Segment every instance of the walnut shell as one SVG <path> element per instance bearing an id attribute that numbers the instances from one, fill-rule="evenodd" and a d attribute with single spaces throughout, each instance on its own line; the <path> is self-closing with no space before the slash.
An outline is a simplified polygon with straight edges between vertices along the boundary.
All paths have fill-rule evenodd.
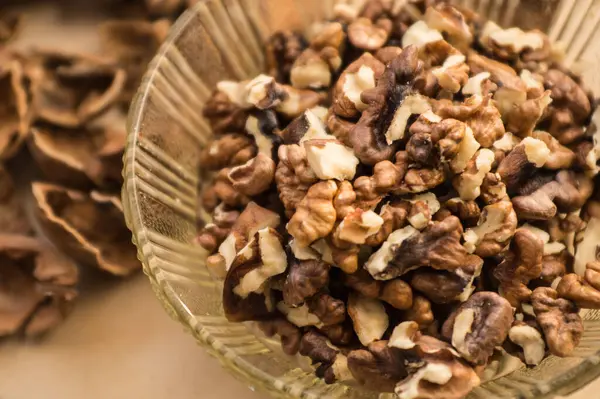
<path id="1" fill-rule="evenodd" d="M 77 295 L 77 291 L 74 287 L 78 280 L 78 271 L 74 263 L 62 255 L 58 253 L 50 246 L 35 238 L 27 236 L 0 234 L 0 337 L 16 334 L 20 335 L 31 336 L 42 334 L 60 323 L 68 314 Z"/>
<path id="2" fill-rule="evenodd" d="M 28 99 L 28 95 L 26 91 L 22 65 L 19 61 L 9 56 L 8 59 L 0 59 L 0 95 L 3 104 L 0 108 L 0 159 L 4 160 L 10 158 L 17 153 L 28 133 L 31 120 L 30 113 L 30 105 Z"/>
<path id="3" fill-rule="evenodd" d="M 35 51 L 29 55 L 25 71 L 26 75 L 31 80 L 32 105 L 36 118 L 60 126 L 73 128 L 80 126 L 106 111 L 111 105 L 115 104 L 122 92 L 126 81 L 126 71 L 115 66 L 105 59 L 89 55 L 48 51 Z"/>
<path id="4" fill-rule="evenodd" d="M 149 63 L 166 37 L 171 21 L 161 20 L 153 22 L 140 20 L 113 20 L 102 23 L 99 27 L 99 33 L 102 51 L 126 71 L 126 81 L 118 99 L 128 105 L 137 90 Z"/>
<path id="5" fill-rule="evenodd" d="M 127 133 L 122 129 L 117 129 L 97 127 L 70 129 L 46 126 L 32 129 L 32 133 L 28 141 L 28 146 L 34 158 L 47 178 L 58 183 L 89 190 L 95 186 L 110 189 L 118 189 L 122 183 L 122 157 Z"/>
<path id="6" fill-rule="evenodd" d="M 7 170 L 0 164 L 0 231 L 4 234 L 27 234 L 31 231 L 31 227 L 28 221 L 22 206 L 22 201 L 15 193 L 15 189 L 13 179 Z"/>
<path id="7" fill-rule="evenodd" d="M 37 211 L 39 220 L 44 231 L 55 245 L 81 263 L 91 265 L 115 275 L 122 276 L 128 275 L 140 269 L 141 265 L 137 259 L 135 247 L 131 244 L 130 233 L 125 224 L 122 212 L 122 206 L 119 198 L 94 192 L 89 195 L 82 192 L 46 183 L 36 182 L 32 184 L 33 194 L 38 207 Z"/>

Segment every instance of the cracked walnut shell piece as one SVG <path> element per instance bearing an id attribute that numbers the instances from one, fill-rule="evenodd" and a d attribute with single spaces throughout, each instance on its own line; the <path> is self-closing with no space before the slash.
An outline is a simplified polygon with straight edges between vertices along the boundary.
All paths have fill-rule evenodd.
<path id="1" fill-rule="evenodd" d="M 28 133 L 31 117 L 30 106 L 25 84 L 22 63 L 15 59 L 11 59 L 4 61 L 0 59 L 0 95 L 3 100 L 3 105 L 0 109 L 0 159 L 4 160 L 9 158 L 16 154 Z"/>
<path id="2" fill-rule="evenodd" d="M 116 197 L 106 195 L 96 192 L 89 194 L 52 184 L 36 182 L 32 184 L 32 192 L 37 205 L 37 215 L 43 229 L 52 242 L 75 259 L 84 264 L 91 265 L 117 276 L 126 276 L 140 269 L 141 265 L 137 258 L 135 247 L 131 244 L 129 231 L 125 225 L 121 201 Z"/>
<path id="3" fill-rule="evenodd" d="M 32 129 L 28 144 L 31 153 L 45 175 L 50 179 L 55 182 L 83 189 L 89 189 L 95 186 L 112 189 L 118 189 L 122 183 L 122 157 L 126 139 L 126 133 L 124 129 L 98 126 L 72 129 L 67 129 L 58 127 L 43 126 Z"/>
<path id="4" fill-rule="evenodd" d="M 116 67 L 106 60 L 86 55 L 53 52 L 35 51 L 30 57 L 25 69 L 26 76 L 31 80 L 32 106 L 38 119 L 60 126 L 73 128 L 81 125 L 104 112 L 111 106 L 117 102 L 124 88 L 126 80 L 126 74 L 124 70 Z"/>
<path id="5" fill-rule="evenodd" d="M 58 253 L 50 246 L 35 238 L 25 236 L 0 234 L 0 319 L 0 337 L 15 334 L 29 336 L 39 335 L 51 329 L 62 321 L 67 315 L 72 307 L 72 302 L 78 296 L 75 287 L 78 281 L 78 271 L 74 263 L 64 256 Z"/>

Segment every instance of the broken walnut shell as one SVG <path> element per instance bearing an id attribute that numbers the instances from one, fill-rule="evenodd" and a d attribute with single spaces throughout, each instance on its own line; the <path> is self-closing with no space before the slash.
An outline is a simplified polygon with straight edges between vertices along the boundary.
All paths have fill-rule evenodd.
<path id="1" fill-rule="evenodd" d="M 148 64 L 157 52 L 167 35 L 171 22 L 165 19 L 152 22 L 143 20 L 110 20 L 103 23 L 99 26 L 99 34 L 102 52 L 114 62 L 126 71 L 126 81 L 118 99 L 128 105 L 139 86 Z"/>
<path id="2" fill-rule="evenodd" d="M 114 275 L 123 276 L 128 275 L 140 269 L 141 265 L 137 258 L 135 247 L 131 244 L 130 233 L 125 224 L 123 214 L 122 206 L 119 198 L 94 192 L 88 195 L 82 192 L 47 183 L 35 182 L 32 186 L 33 195 L 37 204 L 37 215 L 44 230 L 53 243 L 79 262 L 95 266 Z"/>
<path id="3" fill-rule="evenodd" d="M 89 127 L 74 129 L 67 129 L 45 125 L 34 128 L 28 141 L 28 146 L 34 158 L 47 178 L 58 183 L 89 190 L 95 186 L 104 188 L 117 189 L 122 185 L 122 156 L 126 139 L 126 133 L 124 129 L 117 129 L 97 127 Z"/>
<path id="4" fill-rule="evenodd" d="M 0 302 L 0 337 L 15 334 L 29 336 L 34 336 L 44 333 L 58 324 L 66 317 L 72 307 L 72 302 L 77 296 L 75 285 L 78 281 L 78 270 L 73 262 L 36 238 L 18 235 L 11 235 L 1 234 L 0 239 Z"/>
<path id="5" fill-rule="evenodd" d="M 78 127 L 104 112 L 111 106 L 117 102 L 126 82 L 126 72 L 105 59 L 93 56 L 74 53 L 66 53 L 47 51 L 35 51 L 30 55 L 24 72 L 31 81 L 32 105 L 36 118 L 62 127 Z"/>

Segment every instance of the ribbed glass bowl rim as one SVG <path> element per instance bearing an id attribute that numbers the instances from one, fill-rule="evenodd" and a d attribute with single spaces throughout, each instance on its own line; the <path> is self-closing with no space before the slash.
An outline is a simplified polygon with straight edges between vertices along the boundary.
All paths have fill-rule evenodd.
<path id="1" fill-rule="evenodd" d="M 132 242 L 137 246 L 137 255 L 143 266 L 144 273 L 148 278 L 157 297 L 171 318 L 182 324 L 211 355 L 217 358 L 226 369 L 233 371 L 241 380 L 276 396 L 291 398 L 302 398 L 302 392 L 295 394 L 284 391 L 282 384 L 277 384 L 278 379 L 260 370 L 245 360 L 238 357 L 233 351 L 222 345 L 215 345 L 209 334 L 204 333 L 200 335 L 192 323 L 193 316 L 185 305 L 170 291 L 165 282 L 160 281 L 149 266 L 148 258 L 142 251 L 140 245 L 140 237 L 146 235 L 146 229 L 142 221 L 142 213 L 137 202 L 138 190 L 136 182 L 135 168 L 137 140 L 150 86 L 159 65 L 166 52 L 194 19 L 200 4 L 196 4 L 181 15 L 172 26 L 167 38 L 149 64 L 141 84 L 132 100 L 127 119 L 127 140 L 123 160 L 123 171 L 124 183 L 122 189 L 122 199 L 126 223 L 132 234 Z M 568 395 L 585 386 L 600 376 L 600 350 L 594 354 L 583 359 L 582 362 L 550 381 L 537 384 L 533 392 L 535 399 L 549 399 L 561 395 Z M 519 394 L 518 399 L 531 398 Z M 212 0 L 200 0 L 201 4 Z"/>

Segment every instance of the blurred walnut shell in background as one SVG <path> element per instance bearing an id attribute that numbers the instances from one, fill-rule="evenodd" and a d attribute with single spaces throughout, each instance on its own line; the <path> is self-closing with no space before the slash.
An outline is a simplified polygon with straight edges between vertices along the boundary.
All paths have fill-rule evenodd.
<path id="1" fill-rule="evenodd" d="M 34 158 L 47 178 L 58 183 L 84 189 L 89 189 L 95 186 L 103 188 L 118 190 L 122 183 L 122 157 L 127 133 L 122 129 L 95 127 L 84 127 L 76 129 L 69 129 L 46 126 L 41 126 L 33 129 L 28 142 L 29 148 Z"/>
<path id="2" fill-rule="evenodd" d="M 75 287 L 78 280 L 78 270 L 73 262 L 57 252 L 50 246 L 35 238 L 25 236 L 0 234 L 0 337 L 15 334 L 29 336 L 34 336 L 44 333 L 61 322 L 69 312 L 72 306 L 72 301 L 78 296 Z"/>
<path id="3" fill-rule="evenodd" d="M 142 20 L 114 20 L 102 23 L 99 28 L 99 34 L 103 53 L 126 71 L 127 79 L 119 100 L 128 106 L 139 86 L 148 64 L 153 58 L 167 35 L 171 22 L 167 20 L 160 20 L 153 22 Z"/>
<path id="4" fill-rule="evenodd" d="M 140 269 L 141 265 L 136 256 L 136 250 L 131 241 L 131 234 L 125 224 L 119 197 L 104 195 L 94 191 L 88 194 L 60 186 L 37 182 L 32 184 L 32 190 L 38 209 L 38 218 L 43 231 L 54 244 L 71 257 L 81 263 L 91 265 L 117 276 L 123 276 L 128 275 Z"/>
<path id="5" fill-rule="evenodd" d="M 80 126 L 104 112 L 118 100 L 123 90 L 126 80 L 126 75 L 125 71 L 112 65 L 105 60 L 91 55 L 45 51 L 38 50 L 29 54 L 25 72 L 31 82 L 32 100 L 32 106 L 37 119 L 59 126 L 72 128 Z"/>
<path id="6" fill-rule="evenodd" d="M 0 106 L 0 159 L 4 160 L 9 158 L 16 154 L 28 133 L 30 121 L 28 98 L 26 90 L 22 67 L 19 61 L 8 55 L 5 59 L 0 59 L 0 98 L 2 102 Z M 5 57 L 4 53 L 0 58 Z"/>
<path id="7" fill-rule="evenodd" d="M 180 12 L 184 9 L 185 5 L 185 0 L 145 0 L 145 5 L 147 10 L 150 15 L 155 16 L 170 16 Z"/>
<path id="8" fill-rule="evenodd" d="M 16 13 L 10 12 L 0 11 L 0 44 L 5 44 L 15 37 L 18 33 L 21 27 L 21 15 Z"/>
<path id="9" fill-rule="evenodd" d="M 22 206 L 23 202 L 15 193 L 15 186 L 12 178 L 7 170 L 0 164 L 0 232 L 4 234 L 27 234 L 31 232 L 31 228 Z"/>

